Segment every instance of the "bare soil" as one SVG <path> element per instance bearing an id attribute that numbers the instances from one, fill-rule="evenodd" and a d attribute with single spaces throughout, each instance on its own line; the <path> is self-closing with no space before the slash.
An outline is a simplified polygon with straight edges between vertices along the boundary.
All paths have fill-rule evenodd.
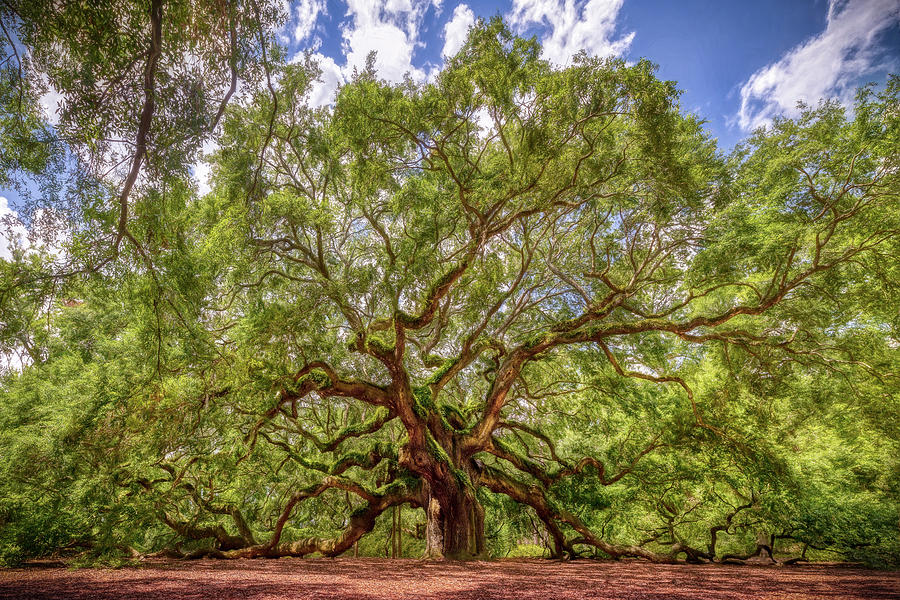
<path id="1" fill-rule="evenodd" d="M 619 562 L 522 560 L 464 563 L 406 560 L 324 559 L 148 561 L 136 568 L 71 570 L 59 567 L 0 570 L 0 598 L 111 600 L 126 599 L 152 600 L 173 599 L 259 600 L 289 599 L 380 600 L 404 598 L 430 600 L 466 599 L 555 600 L 584 599 L 679 600 L 700 598 L 804 600 L 811 599 L 900 599 L 900 572 L 873 571 L 854 567 L 813 565 L 778 567 L 711 565 L 655 565 L 644 562 Z"/>

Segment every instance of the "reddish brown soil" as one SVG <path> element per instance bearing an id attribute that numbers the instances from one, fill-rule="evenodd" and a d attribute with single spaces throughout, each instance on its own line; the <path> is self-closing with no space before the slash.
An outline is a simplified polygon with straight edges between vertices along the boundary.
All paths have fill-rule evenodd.
<path id="1" fill-rule="evenodd" d="M 461 599 L 468 600 L 495 599 L 536 600 L 579 599 L 680 600 L 700 598 L 753 599 L 900 599 L 900 572 L 883 572 L 838 566 L 802 566 L 780 567 L 702 565 L 659 566 L 641 562 L 606 563 L 586 561 L 564 563 L 538 560 L 456 563 L 376 559 L 283 559 L 226 561 L 205 560 L 190 562 L 153 561 L 136 568 L 67 570 L 63 568 L 40 568 L 0 570 L 0 598 L 111 600 L 120 598 L 148 600 L 179 599 L 253 600 L 270 599 L 356 599 L 377 600 L 403 598 L 437 600 Z"/>

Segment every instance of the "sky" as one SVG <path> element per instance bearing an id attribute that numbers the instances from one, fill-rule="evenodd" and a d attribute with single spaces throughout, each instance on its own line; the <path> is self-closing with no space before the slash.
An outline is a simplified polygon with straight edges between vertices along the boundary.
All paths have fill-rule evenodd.
<path id="1" fill-rule="evenodd" d="M 658 65 L 658 77 L 678 82 L 683 110 L 699 115 L 725 152 L 756 128 L 768 124 L 774 116 L 796 116 L 798 100 L 811 104 L 830 97 L 849 104 L 857 87 L 865 82 L 885 83 L 888 73 L 900 73 L 900 0 L 506 0 L 494 2 L 471 0 L 282 0 L 289 19 L 279 34 L 291 57 L 312 51 L 323 71 L 310 96 L 314 105 L 328 105 L 339 85 L 349 80 L 354 69 L 362 67 L 370 51 L 376 51 L 376 67 L 381 78 L 399 82 L 408 73 L 416 82 L 432 79 L 444 63 L 463 43 L 468 27 L 479 17 L 503 16 L 515 33 L 541 41 L 545 59 L 564 67 L 579 50 L 595 56 L 618 56 L 632 63 L 644 57 Z M 0 217 L 15 209 L 15 194 L 0 190 Z M 203 191 L 208 169 L 199 164 L 196 170 Z M 7 241 L 0 232 L 0 257 L 8 256 Z"/>

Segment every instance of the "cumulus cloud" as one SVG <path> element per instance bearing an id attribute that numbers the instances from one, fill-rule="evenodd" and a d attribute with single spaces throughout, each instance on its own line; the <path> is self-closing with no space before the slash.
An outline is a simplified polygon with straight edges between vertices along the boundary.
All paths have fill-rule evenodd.
<path id="1" fill-rule="evenodd" d="M 465 41 L 468 30 L 474 24 L 475 18 L 473 11 L 465 4 L 460 4 L 455 8 L 451 18 L 444 27 L 444 36 L 445 42 L 442 53 L 446 58 L 455 55 L 462 46 Z"/>
<path id="2" fill-rule="evenodd" d="M 829 0 L 826 30 L 790 50 L 781 59 L 758 70 L 743 84 L 740 91 L 741 103 L 736 119 L 742 129 L 751 130 L 769 123 L 775 115 L 796 115 L 796 102 L 814 103 L 823 98 L 835 97 L 848 102 L 859 78 L 886 66 L 884 54 L 880 49 L 879 41 L 885 32 L 900 25 L 900 4 L 895 0 Z"/>
<path id="3" fill-rule="evenodd" d="M 322 72 L 310 91 L 310 106 L 318 107 L 332 103 L 337 88 L 351 79 L 355 71 L 364 70 L 369 53 L 375 52 L 376 56 L 374 65 L 378 76 L 392 82 L 401 82 L 407 74 L 417 81 L 425 81 L 426 72 L 412 64 L 416 49 L 423 44 L 421 40 L 421 28 L 426 11 L 431 7 L 440 10 L 441 0 L 346 0 L 348 21 L 341 27 L 343 62 L 315 51 L 312 56 L 318 63 Z"/>
<path id="4" fill-rule="evenodd" d="M 413 54 L 418 44 L 422 19 L 425 12 L 431 4 L 431 0 L 347 0 L 348 10 L 347 15 L 351 17 L 349 24 L 342 28 L 342 47 L 347 62 L 342 69 L 344 77 L 349 78 L 353 71 L 364 69 L 369 52 L 376 52 L 375 68 L 380 76 L 389 81 L 400 82 L 407 73 L 416 81 L 425 80 L 425 71 L 412 65 Z"/>
<path id="5" fill-rule="evenodd" d="M 302 43 L 310 37 L 314 30 L 320 14 L 326 13 L 326 9 L 324 0 L 299 0 L 295 7 L 295 18 L 293 36 L 295 42 Z"/>
<path id="6" fill-rule="evenodd" d="M 544 58 L 556 64 L 565 65 L 582 49 L 592 56 L 615 56 L 624 54 L 630 46 L 635 34 L 631 32 L 621 37 L 616 38 L 617 19 L 624 0 L 536 0 L 514 0 L 508 18 L 512 26 L 521 32 L 537 26 L 546 27 L 548 32 L 541 38 Z"/>
<path id="7" fill-rule="evenodd" d="M 317 62 L 321 72 L 317 80 L 312 83 L 309 95 L 309 103 L 312 107 L 317 108 L 328 104 L 333 101 L 337 88 L 344 83 L 346 83 L 346 79 L 341 68 L 333 58 L 315 52 L 312 56 Z"/>

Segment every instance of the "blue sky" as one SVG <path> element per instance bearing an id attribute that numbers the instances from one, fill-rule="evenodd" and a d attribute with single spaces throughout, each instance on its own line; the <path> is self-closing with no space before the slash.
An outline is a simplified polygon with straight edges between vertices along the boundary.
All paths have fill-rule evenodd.
<path id="1" fill-rule="evenodd" d="M 658 76 L 676 81 L 683 92 L 682 107 L 708 121 L 707 128 L 725 151 L 776 115 L 795 115 L 798 100 L 813 104 L 824 98 L 836 98 L 849 103 L 857 86 L 867 82 L 884 83 L 888 73 L 900 73 L 900 0 L 505 0 L 500 2 L 443 0 L 282 0 L 289 19 L 279 36 L 291 55 L 311 50 L 319 61 L 323 75 L 311 94 L 312 104 L 329 104 L 338 85 L 348 80 L 354 68 L 361 67 L 370 51 L 377 51 L 376 65 L 382 78 L 399 82 L 407 72 L 417 81 L 426 81 L 440 70 L 445 56 L 459 49 L 468 27 L 478 17 L 502 16 L 518 34 L 537 37 L 543 44 L 545 59 L 564 66 L 580 49 L 597 56 L 620 56 L 631 62 L 645 57 L 659 65 Z M 15 212 L 18 196 L 11 190 L 0 190 L 0 217 Z M 201 163 L 194 168 L 203 192 L 209 167 Z M 6 237 L 0 228 L 0 257 L 9 256 Z M 56 99 L 51 93 L 45 100 L 50 108 Z M 24 234 L 22 226 L 15 233 Z"/>

